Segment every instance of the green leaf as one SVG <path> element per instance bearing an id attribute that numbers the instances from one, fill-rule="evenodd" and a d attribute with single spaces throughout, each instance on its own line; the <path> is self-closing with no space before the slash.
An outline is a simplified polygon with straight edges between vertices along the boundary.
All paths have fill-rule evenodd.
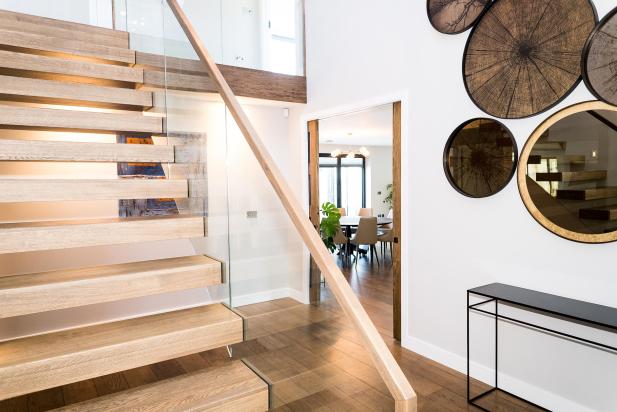
<path id="1" fill-rule="evenodd" d="M 332 252 L 336 251 L 336 246 L 334 243 L 334 237 L 339 229 L 340 227 L 340 219 L 341 217 L 339 209 L 333 203 L 325 202 L 321 207 L 322 218 L 320 224 L 320 232 L 322 240 L 327 248 Z"/>

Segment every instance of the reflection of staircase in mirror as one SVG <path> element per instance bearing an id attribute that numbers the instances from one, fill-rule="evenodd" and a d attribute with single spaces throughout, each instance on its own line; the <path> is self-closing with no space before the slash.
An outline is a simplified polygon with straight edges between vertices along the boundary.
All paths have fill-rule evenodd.
<path id="1" fill-rule="evenodd" d="M 617 208 L 611 205 L 617 197 L 617 187 L 606 186 L 606 182 L 609 176 L 609 172 L 598 167 L 599 159 L 578 153 L 568 152 L 568 146 L 575 146 L 577 141 L 550 141 L 548 131 L 535 145 L 527 163 L 528 167 L 528 173 L 531 177 L 528 181 L 529 190 L 535 202 L 543 212 L 547 216 L 556 224 L 583 233 L 604 232 L 606 224 L 600 221 L 612 220 L 613 212 L 617 217 Z"/>
<path id="2" fill-rule="evenodd" d="M 153 110 L 153 92 L 140 89 L 144 82 L 144 69 L 135 66 L 135 52 L 129 49 L 128 33 L 124 32 L 8 12 L 0 11 L 0 160 L 4 171 L 13 166 L 23 170 L 45 162 L 57 165 L 106 165 L 120 163 L 176 164 L 179 145 L 129 144 L 114 140 L 114 135 L 145 137 L 158 136 L 165 140 L 162 115 Z M 268 406 L 268 386 L 241 362 L 193 362 L 181 374 L 163 379 L 153 375 L 149 365 L 231 345 L 243 341 L 243 320 L 227 307 L 219 303 L 23 337 L 0 342 L 0 410 L 18 410 L 29 402 L 28 394 L 42 390 L 48 394 L 77 393 L 90 395 L 85 404 L 66 407 L 70 410 L 131 410 L 155 408 L 167 410 L 265 410 Z M 66 269 L 24 274 L 0 273 L 0 319 L 71 309 L 82 311 L 84 306 L 132 299 L 222 284 L 221 263 L 204 256 L 162 257 L 154 260 L 76 268 L 74 262 L 66 262 Z M 0 223 L 0 255 L 79 248 L 203 238 L 207 230 L 203 211 L 181 209 L 178 213 L 164 216 L 28 220 L 27 216 L 17 222 L 3 217 Z M 81 175 L 59 178 L 53 175 L 0 174 L 0 206 L 34 204 L 42 210 L 44 202 L 110 202 L 112 212 L 121 200 L 162 198 L 182 201 L 194 195 L 190 178 L 85 178 Z M 126 384 L 120 391 L 97 399 L 91 379 L 110 377 Z M 62 212 L 69 215 L 75 206 L 63 206 Z"/>

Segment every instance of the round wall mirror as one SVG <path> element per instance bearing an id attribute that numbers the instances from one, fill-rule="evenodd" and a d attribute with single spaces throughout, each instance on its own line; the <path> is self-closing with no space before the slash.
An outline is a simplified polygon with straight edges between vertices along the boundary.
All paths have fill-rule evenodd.
<path id="1" fill-rule="evenodd" d="M 581 56 L 586 40 L 597 24 L 595 9 L 590 0 L 557 0 L 547 1 L 525 0 L 496 0 L 482 15 L 469 36 L 463 57 L 463 73 L 466 90 L 474 103 L 485 112 L 498 118 L 515 119 L 536 115 L 554 106 L 571 93 L 581 80 Z"/>
<path id="2" fill-rule="evenodd" d="M 456 34 L 464 32 L 472 26 L 478 19 L 483 12 L 487 9 L 492 0 L 427 0 L 427 11 L 430 23 L 438 31 L 445 34 Z"/>
<path id="3" fill-rule="evenodd" d="M 491 196 L 502 190 L 509 182 L 513 176 L 516 169 L 518 152 L 516 143 L 510 131 L 501 122 L 491 119 L 479 118 L 467 121 L 458 127 L 451 135 L 446 145 L 444 153 L 444 167 L 447 178 L 454 188 L 462 194 L 469 197 L 480 198 Z"/>
<path id="4" fill-rule="evenodd" d="M 602 102 L 586 102 L 569 107 L 552 116 L 536 129 L 527 142 L 521 155 L 518 176 L 519 190 L 525 205 L 534 218 L 547 229 L 563 238 L 586 243 L 603 243 L 617 240 L 617 108 Z"/>

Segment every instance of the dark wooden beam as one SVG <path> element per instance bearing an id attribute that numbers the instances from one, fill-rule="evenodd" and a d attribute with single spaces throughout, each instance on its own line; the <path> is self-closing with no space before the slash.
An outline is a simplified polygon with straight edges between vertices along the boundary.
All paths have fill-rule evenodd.
<path id="1" fill-rule="evenodd" d="M 253 69 L 224 65 L 217 65 L 234 93 L 239 96 L 295 103 L 307 103 L 306 77 L 288 75 Z M 166 66 L 171 78 L 171 83 L 168 79 L 168 87 L 172 89 L 208 93 L 217 92 L 213 82 L 209 78 L 207 70 L 201 61 L 195 60 L 170 57 L 146 53 L 136 52 L 136 65 L 144 68 L 145 86 L 155 88 L 164 88 L 165 76 L 161 75 Z"/>

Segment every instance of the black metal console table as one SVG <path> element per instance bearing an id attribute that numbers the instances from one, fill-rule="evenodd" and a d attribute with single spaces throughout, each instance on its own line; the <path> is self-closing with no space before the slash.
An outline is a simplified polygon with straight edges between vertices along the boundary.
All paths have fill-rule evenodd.
<path id="1" fill-rule="evenodd" d="M 517 287 L 498 283 L 491 284 L 467 290 L 467 398 L 469 403 L 485 411 L 490 411 L 476 403 L 482 398 L 495 391 L 500 391 L 509 395 L 527 402 L 525 399 L 499 388 L 498 375 L 498 324 L 501 319 L 521 325 L 607 350 L 617 352 L 617 347 L 612 346 L 541 326 L 503 315 L 499 313 L 499 304 L 502 303 L 537 312 L 546 315 L 584 324 L 617 333 L 617 308 L 609 307 Z M 470 386 L 470 330 L 469 323 L 471 310 L 495 317 L 495 386 L 491 389 L 472 397 Z M 473 294 L 486 299 L 474 304 L 470 304 L 470 298 Z M 481 306 L 494 302 L 494 312 L 482 309 Z M 546 410 L 540 406 L 529 402 L 538 408 Z"/>

